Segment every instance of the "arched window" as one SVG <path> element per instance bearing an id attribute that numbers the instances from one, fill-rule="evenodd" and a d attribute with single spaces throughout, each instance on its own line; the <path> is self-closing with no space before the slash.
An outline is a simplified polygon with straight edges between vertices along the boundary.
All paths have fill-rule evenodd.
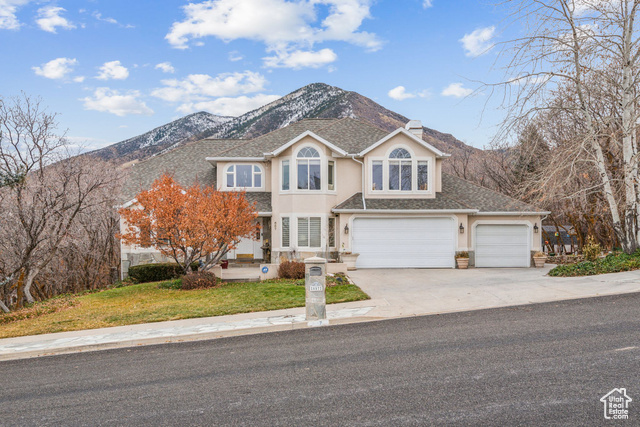
<path id="1" fill-rule="evenodd" d="M 319 151 L 312 147 L 304 147 L 297 153 L 297 188 L 303 190 L 321 190 L 322 185 L 321 178 L 321 163 Z"/>
<path id="2" fill-rule="evenodd" d="M 389 180 L 389 190 L 398 191 L 412 191 L 412 164 L 411 155 L 405 148 L 396 148 L 390 153 L 388 162 Z"/>
<path id="3" fill-rule="evenodd" d="M 262 171 L 261 167 L 257 165 L 236 164 L 228 167 L 226 172 L 227 188 L 262 188 Z"/>
<path id="4" fill-rule="evenodd" d="M 390 153 L 389 158 L 392 159 L 411 159 L 411 155 L 406 149 L 402 148 L 396 148 Z"/>

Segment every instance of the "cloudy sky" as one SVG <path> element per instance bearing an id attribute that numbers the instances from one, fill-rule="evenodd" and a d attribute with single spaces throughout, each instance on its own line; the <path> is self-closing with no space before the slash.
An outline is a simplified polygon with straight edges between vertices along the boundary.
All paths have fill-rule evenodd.
<path id="1" fill-rule="evenodd" d="M 500 26 L 506 13 L 483 0 L 197 0 L 85 0 L 0 0 L 0 50 L 3 60 L 0 69 L 0 96 L 7 97 L 23 92 L 41 97 L 50 110 L 60 113 L 59 122 L 73 140 L 96 148 L 134 136 L 189 113 L 204 110 L 215 114 L 235 116 L 254 109 L 307 84 L 322 82 L 357 92 L 412 119 L 421 119 L 426 126 L 449 133 L 478 148 L 488 143 L 501 116 L 496 99 L 487 101 L 487 94 L 472 92 L 479 87 L 478 81 L 499 81 L 503 76 L 495 64 L 497 53 L 491 46 L 507 38 Z"/>

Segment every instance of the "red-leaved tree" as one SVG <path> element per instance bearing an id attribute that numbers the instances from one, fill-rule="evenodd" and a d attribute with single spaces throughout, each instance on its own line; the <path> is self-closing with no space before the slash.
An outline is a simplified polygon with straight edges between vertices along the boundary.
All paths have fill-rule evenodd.
<path id="1" fill-rule="evenodd" d="M 127 228 L 120 236 L 126 244 L 154 247 L 180 265 L 186 274 L 192 262 L 202 260 L 204 264 L 201 269 L 205 270 L 219 262 L 223 256 L 236 247 L 241 238 L 253 238 L 258 227 L 256 223 L 257 215 L 255 205 L 248 202 L 243 192 L 222 192 L 210 187 L 202 187 L 196 183 L 188 188 L 183 188 L 170 176 L 165 174 L 154 182 L 151 188 L 138 194 L 134 205 L 118 210 Z"/>

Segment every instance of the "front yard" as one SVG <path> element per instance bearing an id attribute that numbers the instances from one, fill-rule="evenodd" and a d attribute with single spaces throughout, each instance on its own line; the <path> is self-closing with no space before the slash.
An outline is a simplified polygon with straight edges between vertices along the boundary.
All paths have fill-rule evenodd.
<path id="1" fill-rule="evenodd" d="M 0 315 L 0 338 L 89 329 L 192 318 L 205 317 L 300 307 L 305 306 L 305 288 L 296 280 L 280 279 L 256 283 L 230 283 L 209 289 L 185 291 L 159 288 L 159 283 L 146 283 L 77 296 L 65 296 L 52 299 L 12 313 Z M 359 287 L 351 284 L 338 284 L 327 288 L 327 303 L 336 303 L 370 299 Z"/>
<path id="2" fill-rule="evenodd" d="M 592 261 L 584 261 L 572 264 L 559 265 L 551 270 L 548 274 L 551 276 L 565 277 L 586 276 L 611 273 L 626 271 L 636 270 L 640 269 L 640 250 L 631 255 L 620 252 L 610 253 L 606 257 Z"/>

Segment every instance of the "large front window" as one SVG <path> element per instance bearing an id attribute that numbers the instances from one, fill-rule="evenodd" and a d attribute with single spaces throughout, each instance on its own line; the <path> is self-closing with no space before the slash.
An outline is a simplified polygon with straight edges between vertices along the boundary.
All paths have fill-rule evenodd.
<path id="1" fill-rule="evenodd" d="M 232 165 L 227 168 L 226 176 L 227 186 L 229 188 L 258 188 L 262 187 L 262 171 L 260 167 L 256 165 L 244 165 L 239 164 L 235 165 Z"/>
<path id="2" fill-rule="evenodd" d="M 429 160 L 422 160 L 414 158 L 409 151 L 403 148 L 395 148 L 386 159 L 380 160 L 371 160 L 370 188 L 372 192 L 384 191 L 399 192 L 417 192 L 430 191 L 430 179 Z"/>
<path id="3" fill-rule="evenodd" d="M 321 217 L 298 217 L 298 247 L 308 247 L 317 248 L 321 247 Z"/>
<path id="4" fill-rule="evenodd" d="M 305 147 L 300 150 L 297 156 L 297 180 L 298 178 L 297 188 L 303 190 L 321 190 L 321 163 L 320 156 L 317 150 L 311 147 Z"/>

